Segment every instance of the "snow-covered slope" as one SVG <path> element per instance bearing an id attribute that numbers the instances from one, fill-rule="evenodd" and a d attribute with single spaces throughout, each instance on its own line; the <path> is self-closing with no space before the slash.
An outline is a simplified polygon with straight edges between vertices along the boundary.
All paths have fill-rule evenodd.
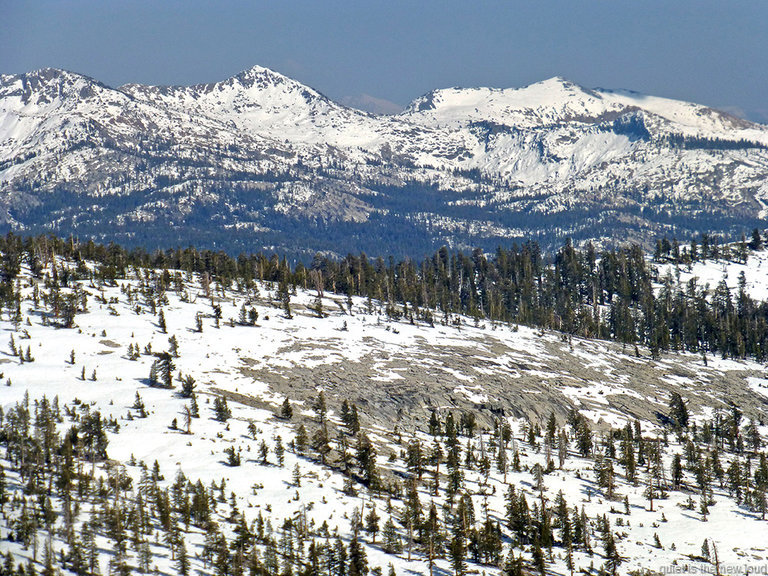
<path id="1" fill-rule="evenodd" d="M 682 392 L 699 426 L 736 402 L 744 409 L 744 421 L 762 418 L 768 405 L 759 363 L 712 359 L 704 366 L 699 355 L 675 354 L 656 360 L 622 353 L 619 346 L 507 326 L 473 325 L 468 318 L 437 326 L 385 320 L 380 303 L 300 290 L 290 298 L 291 319 L 274 295 L 276 286 L 263 283 L 247 289 L 221 286 L 205 277 L 178 271 L 137 270 L 112 285 L 90 280 L 91 264 L 57 261 L 57 274 L 48 266 L 36 277 L 24 265 L 19 284 L 23 294 L 18 317 L 0 323 L 9 340 L 0 360 L 5 386 L 0 386 L 1 428 L 16 424 L 15 408 L 26 403 L 38 415 L 44 395 L 61 412 L 60 435 L 97 410 L 108 423 L 108 459 L 93 466 L 113 509 L 138 510 L 137 495 L 152 509 L 153 485 L 176 494 L 180 483 L 223 486 L 211 519 L 231 543 L 242 533 L 241 514 L 255 535 L 257 518 L 267 519 L 276 540 L 298 524 L 297 565 L 305 561 L 308 541 L 350 543 L 357 514 L 378 510 L 381 527 L 390 519 L 398 542 L 408 543 L 405 491 L 373 490 L 343 474 L 340 464 L 324 465 L 309 452 L 280 448 L 295 444 L 300 424 L 316 432 L 318 391 L 324 391 L 335 451 L 347 436 L 339 414 L 342 400 L 359 406 L 363 429 L 374 443 L 384 481 L 405 483 L 414 475 L 405 462 L 406 445 L 418 439 L 426 449 L 437 441 L 427 433 L 430 412 L 478 415 L 475 434 L 461 437 L 462 454 L 472 451 L 460 482 L 474 509 L 470 527 L 489 521 L 503 533 L 503 557 L 507 557 L 515 532 L 507 525 L 505 496 L 511 485 L 528 499 L 534 515 L 539 502 L 553 507 L 559 494 L 586 519 L 591 552 L 574 545 L 575 572 L 606 564 L 599 526 L 603 514 L 608 518 L 622 560 L 621 571 L 715 570 L 702 555 L 702 542 L 717 552 L 721 567 L 758 566 L 765 561 L 768 522 L 713 478 L 704 513 L 698 510 L 697 476 L 686 464 L 680 488 L 670 489 L 673 457 L 691 451 L 672 434 L 663 435 L 657 416 L 666 410 L 670 392 Z M 47 546 L 71 561 L 67 521 L 96 532 L 96 560 L 104 574 L 118 547 L 96 496 L 82 497 L 68 517 L 57 487 L 45 510 L 53 529 L 25 532 L 19 518 L 38 501 L 36 487 L 16 473 L 18 463 L 11 452 L 0 457 L 5 474 L 1 535 L 14 563 L 36 560 L 41 573 Z M 645 466 L 638 465 L 639 481 L 631 482 L 616 459 L 615 494 L 609 497 L 595 479 L 596 460 L 579 455 L 575 434 L 565 422 L 570 408 L 583 415 L 594 429 L 594 453 L 608 452 L 608 427 L 621 428 L 637 419 L 645 439 L 645 459 L 653 446 L 667 444 L 659 480 L 668 490 L 648 504 Z M 148 513 L 148 529 L 132 532 L 123 557 L 129 566 L 139 567 L 144 549 L 160 574 L 180 574 L 168 528 Z M 424 543 L 387 554 L 384 534 L 371 536 L 367 530 L 358 532 L 371 568 L 392 566 L 396 573 L 429 573 Z M 184 520 L 183 506 L 175 504 L 171 519 L 184 542 L 194 572 L 210 573 L 210 526 Z M 447 532 L 457 503 L 446 495 L 451 464 L 438 468 L 427 460 L 423 483 L 416 484 L 417 497 L 425 508 L 434 502 Z M 541 436 L 527 434 L 528 422 L 544 425 L 553 412 L 566 435 L 562 466 L 552 465 L 537 488 L 536 470 L 560 459 Z M 154 354 L 169 349 L 171 336 L 178 344 L 173 390 L 147 385 Z M 498 452 L 492 423 L 509 422 L 511 435 L 502 471 L 496 463 L 483 473 L 482 460 Z M 555 523 L 557 542 L 544 561 L 553 574 L 569 573 L 560 524 Z M 61 328 L 54 291 L 63 299 L 74 293 L 79 310 L 72 329 Z M 200 417 L 183 423 L 190 400 L 179 396 L 181 375 L 194 377 Z M 213 404 L 226 396 L 233 416 L 225 422 L 214 419 Z M 724 447 L 715 450 L 725 468 L 745 457 Z M 435 561 L 438 573 L 452 572 L 447 543 Z M 468 569 L 499 575 L 499 565 L 469 561 Z M 286 397 L 294 406 L 293 422 L 275 417 Z M 513 556 L 532 561 L 531 542 L 513 546 Z M 259 314 L 255 325 L 240 321 L 251 309 Z M 229 449 L 240 456 L 239 466 L 227 466 Z M 265 539 L 259 539 L 256 553 L 266 561 Z M 697 447 L 709 456 L 713 447 L 698 439 Z M 110 491 L 123 474 L 121 496 Z M 437 492 L 429 480 L 434 473 L 439 479 Z M 53 279 L 67 276 L 66 288 Z"/>
<path id="2" fill-rule="evenodd" d="M 742 288 L 751 298 L 760 301 L 768 301 L 768 252 L 764 251 L 751 252 L 746 262 L 737 261 L 731 258 L 725 259 L 710 259 L 689 264 L 662 264 L 658 265 L 660 280 L 671 278 L 673 283 L 688 284 L 693 280 L 697 288 L 704 288 L 712 291 L 724 283 L 734 298 Z"/>
<path id="3" fill-rule="evenodd" d="M 438 126 L 454 125 L 463 126 L 473 122 L 489 121 L 512 127 L 531 128 L 555 124 L 583 123 L 590 124 L 612 119 L 634 110 L 657 116 L 667 121 L 666 129 L 682 129 L 686 134 L 704 137 L 718 137 L 727 134 L 766 143 L 767 132 L 763 128 L 720 111 L 687 102 L 644 95 L 633 92 L 583 88 L 559 76 L 518 89 L 473 88 L 469 89 L 455 88 L 436 90 L 413 101 L 403 115 L 422 123 Z"/>
<path id="4" fill-rule="evenodd" d="M 699 105 L 627 92 L 586 89 L 557 77 L 519 89 L 443 89 L 417 99 L 399 116 L 376 116 L 336 104 L 314 90 L 273 71 L 257 66 L 222 82 L 187 87 L 123 86 L 114 90 L 82 75 L 50 69 L 0 77 L 0 191 L 6 227 L 37 230 L 47 227 L 98 235 L 106 228 L 133 243 L 138 232 L 160 245 L 162 233 L 172 227 L 178 237 L 189 238 L 214 211 L 220 220 L 206 231 L 223 242 L 222 227 L 239 230 L 249 244 L 265 229 L 275 236 L 259 244 L 289 246 L 286 217 L 300 230 L 310 224 L 322 226 L 322 233 L 308 235 L 306 248 L 332 250 L 318 239 L 340 235 L 339 252 L 369 247 L 349 244 L 361 229 L 338 228 L 339 221 L 365 226 L 373 218 L 385 232 L 361 234 L 380 248 L 386 241 L 390 251 L 415 235 L 420 251 L 444 243 L 492 246 L 504 239 L 521 239 L 535 231 L 547 243 L 564 236 L 608 240 L 628 237 L 644 241 L 675 226 L 681 234 L 708 228 L 729 232 L 767 217 L 768 129 Z"/>

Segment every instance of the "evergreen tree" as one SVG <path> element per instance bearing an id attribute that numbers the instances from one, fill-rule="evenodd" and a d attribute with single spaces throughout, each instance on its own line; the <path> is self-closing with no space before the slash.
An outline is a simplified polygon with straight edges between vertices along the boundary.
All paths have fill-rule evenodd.
<path id="1" fill-rule="evenodd" d="M 180 537 L 178 545 L 176 561 L 176 567 L 177 573 L 181 576 L 189 576 L 190 569 L 190 565 L 189 560 L 187 554 L 186 546 L 183 537 Z"/>
<path id="2" fill-rule="evenodd" d="M 225 396 L 218 396 L 214 399 L 214 403 L 213 410 L 214 408 L 215 419 L 220 422 L 226 422 L 232 416 L 231 411 L 228 406 L 227 401 Z"/>
<path id="3" fill-rule="evenodd" d="M 294 445 L 297 453 L 302 454 L 306 451 L 308 443 L 308 438 L 306 430 L 303 424 L 300 424 L 297 430 L 294 441 Z"/>
<path id="4" fill-rule="evenodd" d="M 290 402 L 287 396 L 282 403 L 281 412 L 281 417 L 285 420 L 291 420 L 293 413 L 293 409 Z"/>
<path id="5" fill-rule="evenodd" d="M 376 537 L 379 531 L 379 521 L 380 519 L 377 513 L 375 503 L 371 508 L 365 519 L 366 523 L 366 530 L 371 536 L 371 540 L 375 545 Z"/>
<path id="6" fill-rule="evenodd" d="M 168 338 L 169 346 L 169 351 L 173 358 L 179 358 L 179 347 L 178 342 L 174 334 Z"/>
<path id="7" fill-rule="evenodd" d="M 377 478 L 376 467 L 376 451 L 372 443 L 366 434 L 363 433 L 358 435 L 357 452 L 357 456 L 358 466 L 362 475 L 364 483 L 369 486 L 373 486 Z"/>
<path id="8" fill-rule="evenodd" d="M 602 537 L 602 541 L 604 552 L 604 556 L 606 560 L 605 565 L 613 576 L 615 576 L 619 567 L 623 561 L 619 554 L 609 522 L 606 516 L 603 515 L 601 525 Z"/>
<path id="9" fill-rule="evenodd" d="M 670 410 L 670 418 L 675 426 L 675 427 L 683 429 L 688 427 L 688 423 L 689 417 L 687 407 L 683 399 L 680 394 L 676 392 L 672 392 L 671 398 L 669 406 Z"/>
<path id="10" fill-rule="evenodd" d="M 173 371 L 175 368 L 171 354 L 167 352 L 162 352 L 157 355 L 157 359 L 153 362 L 149 380 L 151 386 L 160 386 L 166 388 L 173 388 Z"/>
<path id="11" fill-rule="evenodd" d="M 402 550 L 402 545 L 395 524 L 390 516 L 385 523 L 382 532 L 382 549 L 389 554 L 399 554 Z"/>
<path id="12" fill-rule="evenodd" d="M 368 573 L 368 569 L 367 556 L 365 550 L 359 541 L 356 533 L 355 533 L 349 544 L 349 553 L 348 576 L 366 576 Z"/>
<path id="13" fill-rule="evenodd" d="M 132 407 L 135 411 L 136 409 L 138 414 L 137 414 L 139 418 L 146 418 L 147 414 L 144 403 L 137 390 L 135 397 L 134 403 Z"/>
<path id="14" fill-rule="evenodd" d="M 179 393 L 182 398 L 192 398 L 195 393 L 194 390 L 196 386 L 194 377 L 190 375 L 180 376 L 181 388 Z"/>

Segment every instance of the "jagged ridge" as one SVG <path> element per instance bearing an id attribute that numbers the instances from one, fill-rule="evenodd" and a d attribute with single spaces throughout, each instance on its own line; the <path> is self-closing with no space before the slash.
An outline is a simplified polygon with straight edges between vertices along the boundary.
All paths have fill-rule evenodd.
<path id="1" fill-rule="evenodd" d="M 765 219 L 768 129 L 703 106 L 628 92 L 586 89 L 559 77 L 518 89 L 439 89 L 417 99 L 397 116 L 375 116 L 337 104 L 316 91 L 269 69 L 256 66 L 224 81 L 187 87 L 127 85 L 114 89 L 82 75 L 51 69 L 0 77 L 0 216 L 6 229 L 37 231 L 50 228 L 103 238 L 116 233 L 123 242 L 154 245 L 195 239 L 228 249 L 277 247 L 289 252 L 328 250 L 340 253 L 358 249 L 417 254 L 444 243 L 492 249 L 496 244 L 535 236 L 546 245 L 569 235 L 579 239 L 648 241 L 660 233 L 688 234 L 704 228 L 732 233 Z"/>

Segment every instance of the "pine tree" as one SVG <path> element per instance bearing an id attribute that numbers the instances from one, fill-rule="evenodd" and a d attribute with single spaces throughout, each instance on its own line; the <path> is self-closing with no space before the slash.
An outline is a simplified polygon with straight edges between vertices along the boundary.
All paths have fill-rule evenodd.
<path id="1" fill-rule="evenodd" d="M 434 570 L 434 563 L 435 559 L 442 551 L 442 542 L 443 538 L 441 533 L 437 509 L 435 503 L 431 501 L 428 516 L 422 527 L 422 540 L 426 545 L 426 549 L 428 560 L 430 575 L 432 575 Z"/>
<path id="2" fill-rule="evenodd" d="M 683 471 L 682 460 L 680 454 L 675 454 L 673 458 L 671 469 L 671 475 L 674 489 L 680 489 L 682 483 L 683 475 Z"/>
<path id="3" fill-rule="evenodd" d="M 541 544 L 537 534 L 534 539 L 532 553 L 532 558 L 534 566 L 538 573 L 542 576 L 544 576 L 546 572 L 546 564 Z"/>
<path id="4" fill-rule="evenodd" d="M 436 411 L 432 409 L 429 424 L 429 434 L 435 437 L 439 435 L 441 431 L 441 427 L 439 418 Z"/>
<path id="5" fill-rule="evenodd" d="M 181 576 L 189 576 L 190 569 L 190 565 L 187 553 L 185 542 L 183 537 L 180 537 L 177 549 L 176 567 L 177 573 Z"/>
<path id="6" fill-rule="evenodd" d="M 169 351 L 171 355 L 175 358 L 179 358 L 179 347 L 178 342 L 174 334 L 168 338 L 169 346 Z"/>
<path id="7" fill-rule="evenodd" d="M 377 513 L 375 503 L 371 508 L 365 519 L 366 523 L 366 530 L 371 536 L 371 541 L 375 545 L 376 537 L 379 531 L 379 521 L 380 519 Z"/>
<path id="8" fill-rule="evenodd" d="M 358 435 L 357 452 L 357 459 L 359 468 L 363 478 L 363 482 L 367 485 L 373 487 L 377 477 L 376 468 L 376 450 L 367 435 L 365 433 Z"/>
<path id="9" fill-rule="evenodd" d="M 264 440 L 262 440 L 259 447 L 259 454 L 262 465 L 268 465 L 268 458 L 269 450 L 268 446 Z"/>
<path id="10" fill-rule="evenodd" d="M 340 537 L 336 537 L 334 544 L 334 556 L 336 568 L 335 576 L 347 576 L 347 562 L 348 556 L 347 549 Z"/>
<path id="11" fill-rule="evenodd" d="M 183 408 L 184 428 L 184 434 L 191 434 L 191 430 L 192 414 L 190 407 L 185 405 Z"/>
<path id="12" fill-rule="evenodd" d="M 455 576 L 463 576 L 466 572 L 466 560 L 465 562 L 466 553 L 465 536 L 461 522 L 456 522 L 454 525 L 454 531 L 450 542 L 449 551 L 451 559 L 451 563 Z"/>
<path id="13" fill-rule="evenodd" d="M 399 554 L 402 550 L 402 545 L 395 525 L 392 518 L 390 516 L 385 523 L 382 532 L 382 549 L 389 554 Z"/>
<path id="14" fill-rule="evenodd" d="M 313 303 L 309 308 L 313 311 L 318 318 L 324 318 L 326 315 L 323 309 L 322 298 L 318 295 L 315 299 Z"/>
<path id="15" fill-rule="evenodd" d="M 181 388 L 179 393 L 182 398 L 191 398 L 195 394 L 194 390 L 196 386 L 195 379 L 190 375 L 185 376 L 180 376 Z"/>
<path id="16" fill-rule="evenodd" d="M 227 401 L 225 396 L 218 396 L 214 399 L 214 403 L 213 410 L 214 408 L 215 419 L 220 422 L 226 422 L 232 416 L 231 411 L 228 406 Z"/>
<path id="17" fill-rule="evenodd" d="M 706 492 L 702 492 L 700 499 L 700 504 L 699 509 L 701 516 L 701 521 L 707 521 L 707 517 L 709 514 L 708 498 Z"/>
<path id="18" fill-rule="evenodd" d="M 525 572 L 523 570 L 523 559 L 519 556 L 515 558 L 514 552 L 514 548 L 511 546 L 502 571 L 502 576 L 524 576 Z"/>
<path id="19" fill-rule="evenodd" d="M 283 445 L 281 436 L 277 435 L 274 440 L 275 444 L 274 450 L 277 461 L 279 467 L 283 467 L 284 463 L 284 456 L 285 450 Z"/>
<path id="20" fill-rule="evenodd" d="M 602 542 L 606 561 L 605 565 L 613 576 L 615 576 L 619 567 L 623 561 L 618 552 L 613 534 L 611 530 L 610 523 L 606 516 L 603 516 L 601 524 L 602 536 Z"/>
<path id="21" fill-rule="evenodd" d="M 241 462 L 241 457 L 239 452 L 234 446 L 230 446 L 224 450 L 224 451 L 227 456 L 227 464 L 232 467 L 240 466 Z"/>
<path id="22" fill-rule="evenodd" d="M 350 434 L 354 436 L 360 431 L 360 422 L 357 405 L 353 403 L 351 406 L 351 410 L 349 420 L 347 427 Z"/>
<path id="23" fill-rule="evenodd" d="M 418 493 L 418 488 L 416 478 L 412 477 L 408 481 L 408 486 L 406 498 L 404 504 L 402 523 L 408 530 L 408 556 L 410 561 L 410 559 L 414 536 L 414 532 L 421 524 L 422 511 Z"/>
<path id="24" fill-rule="evenodd" d="M 548 419 L 547 424 L 546 430 L 547 430 L 546 436 L 546 440 L 550 447 L 550 448 L 554 448 L 556 439 L 557 427 L 557 422 L 554 413 L 551 413 Z"/>
<path id="25" fill-rule="evenodd" d="M 685 402 L 680 394 L 676 392 L 672 392 L 669 406 L 670 410 L 670 418 L 676 428 L 683 429 L 687 428 L 689 419 L 688 411 Z"/>
<path id="26" fill-rule="evenodd" d="M 43 569 L 40 576 L 56 576 L 55 559 L 55 554 L 50 539 L 44 547 L 43 556 Z M 6 573 L 10 575 L 13 572 L 11 567 L 11 571 Z"/>
<path id="27" fill-rule="evenodd" d="M 303 424 L 300 424 L 297 430 L 294 440 L 294 445 L 297 453 L 302 454 L 306 451 L 308 443 L 308 439 L 307 432 Z"/>
<path id="28" fill-rule="evenodd" d="M 283 308 L 285 315 L 286 319 L 292 319 L 293 317 L 290 304 L 291 301 L 289 288 L 287 282 L 282 279 L 279 283 L 277 293 L 277 299 L 281 304 Z"/>
<path id="29" fill-rule="evenodd" d="M 175 368 L 171 354 L 167 352 L 162 352 L 157 355 L 157 359 L 153 362 L 150 373 L 150 385 L 155 386 L 160 386 L 166 388 L 173 388 L 173 371 Z"/>
<path id="30" fill-rule="evenodd" d="M 318 421 L 321 426 L 325 424 L 327 408 L 324 392 L 320 390 L 317 398 L 313 406 L 313 408 L 317 415 Z"/>
<path id="31" fill-rule="evenodd" d="M 406 454 L 406 465 L 410 473 L 420 481 L 422 477 L 423 473 L 424 456 L 423 456 L 421 444 L 416 438 L 415 440 L 410 441 L 407 447 Z"/>
<path id="32" fill-rule="evenodd" d="M 359 542 L 357 534 L 355 533 L 349 544 L 349 553 L 348 576 L 366 576 L 368 572 L 367 556 L 365 550 Z"/>
<path id="33" fill-rule="evenodd" d="M 579 451 L 583 457 L 589 456 L 592 450 L 592 433 L 588 424 L 585 418 L 581 417 L 577 429 L 577 446 Z"/>
<path id="34" fill-rule="evenodd" d="M 631 429 L 628 424 L 627 426 L 622 432 L 622 438 L 620 446 L 620 450 L 621 464 L 624 466 L 626 479 L 634 485 L 636 485 L 637 479 L 636 463 L 633 443 L 632 442 L 632 436 Z"/>
<path id="35" fill-rule="evenodd" d="M 565 430 L 561 430 L 558 440 L 558 454 L 559 468 L 562 469 L 568 455 L 568 444 L 569 442 L 567 434 Z"/>
<path id="36" fill-rule="evenodd" d="M 149 573 L 153 556 L 149 543 L 145 541 L 140 544 L 137 556 L 139 571 L 143 573 Z"/>
<path id="37" fill-rule="evenodd" d="M 595 470 L 597 477 L 597 485 L 605 489 L 605 495 L 608 500 L 613 500 L 615 487 L 615 474 L 612 461 L 609 457 L 598 456 L 595 461 Z"/>
<path id="38" fill-rule="evenodd" d="M 291 420 L 293 415 L 293 409 L 290 402 L 288 398 L 286 397 L 282 404 L 281 411 L 281 417 L 285 420 Z"/>

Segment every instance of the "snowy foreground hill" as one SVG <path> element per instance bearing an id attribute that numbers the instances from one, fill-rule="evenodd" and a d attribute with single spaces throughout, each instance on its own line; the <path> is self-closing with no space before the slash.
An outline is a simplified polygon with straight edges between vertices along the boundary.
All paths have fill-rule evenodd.
<path id="1" fill-rule="evenodd" d="M 665 573 L 689 570 L 751 571 L 768 564 L 768 523 L 763 519 L 768 472 L 762 441 L 768 394 L 764 365 L 688 354 L 664 354 L 659 360 L 608 342 L 564 338 L 560 334 L 457 317 L 435 326 L 388 319 L 378 302 L 299 290 L 286 298 L 271 284 L 221 286 L 203 275 L 135 269 L 112 285 L 94 280 L 90 264 L 59 261 L 33 273 L 24 265 L 17 284 L 24 298 L 2 318 L 0 356 L 2 421 L 0 550 L 7 552 L 6 566 L 23 565 L 18 574 L 45 573 L 275 574 L 454 573 Z M 670 268 L 670 274 L 710 276 L 710 282 L 737 279 L 740 265 L 709 262 L 689 270 Z M 751 255 L 746 274 L 751 291 L 768 286 L 768 260 L 763 252 Z M 668 424 L 681 415 L 669 410 L 673 392 L 682 397 L 690 415 L 685 432 Z"/>
<path id="2" fill-rule="evenodd" d="M 0 77 L 0 224 L 4 229 L 31 232 L 52 229 L 129 245 L 164 246 L 176 242 L 222 248 L 232 253 L 268 249 L 305 256 L 324 251 L 344 255 L 349 251 L 418 256 L 442 246 L 494 248 L 513 239 L 535 238 L 548 248 L 568 237 L 618 244 L 629 239 L 645 243 L 666 233 L 681 238 L 704 229 L 731 234 L 765 224 L 768 187 L 768 128 L 701 105 L 621 91 L 585 88 L 558 77 L 518 89 L 458 88 L 436 90 L 417 99 L 399 115 L 375 116 L 337 104 L 314 90 L 276 72 L 256 66 L 224 81 L 187 87 L 129 85 L 113 88 L 79 74 L 50 69 Z"/>

